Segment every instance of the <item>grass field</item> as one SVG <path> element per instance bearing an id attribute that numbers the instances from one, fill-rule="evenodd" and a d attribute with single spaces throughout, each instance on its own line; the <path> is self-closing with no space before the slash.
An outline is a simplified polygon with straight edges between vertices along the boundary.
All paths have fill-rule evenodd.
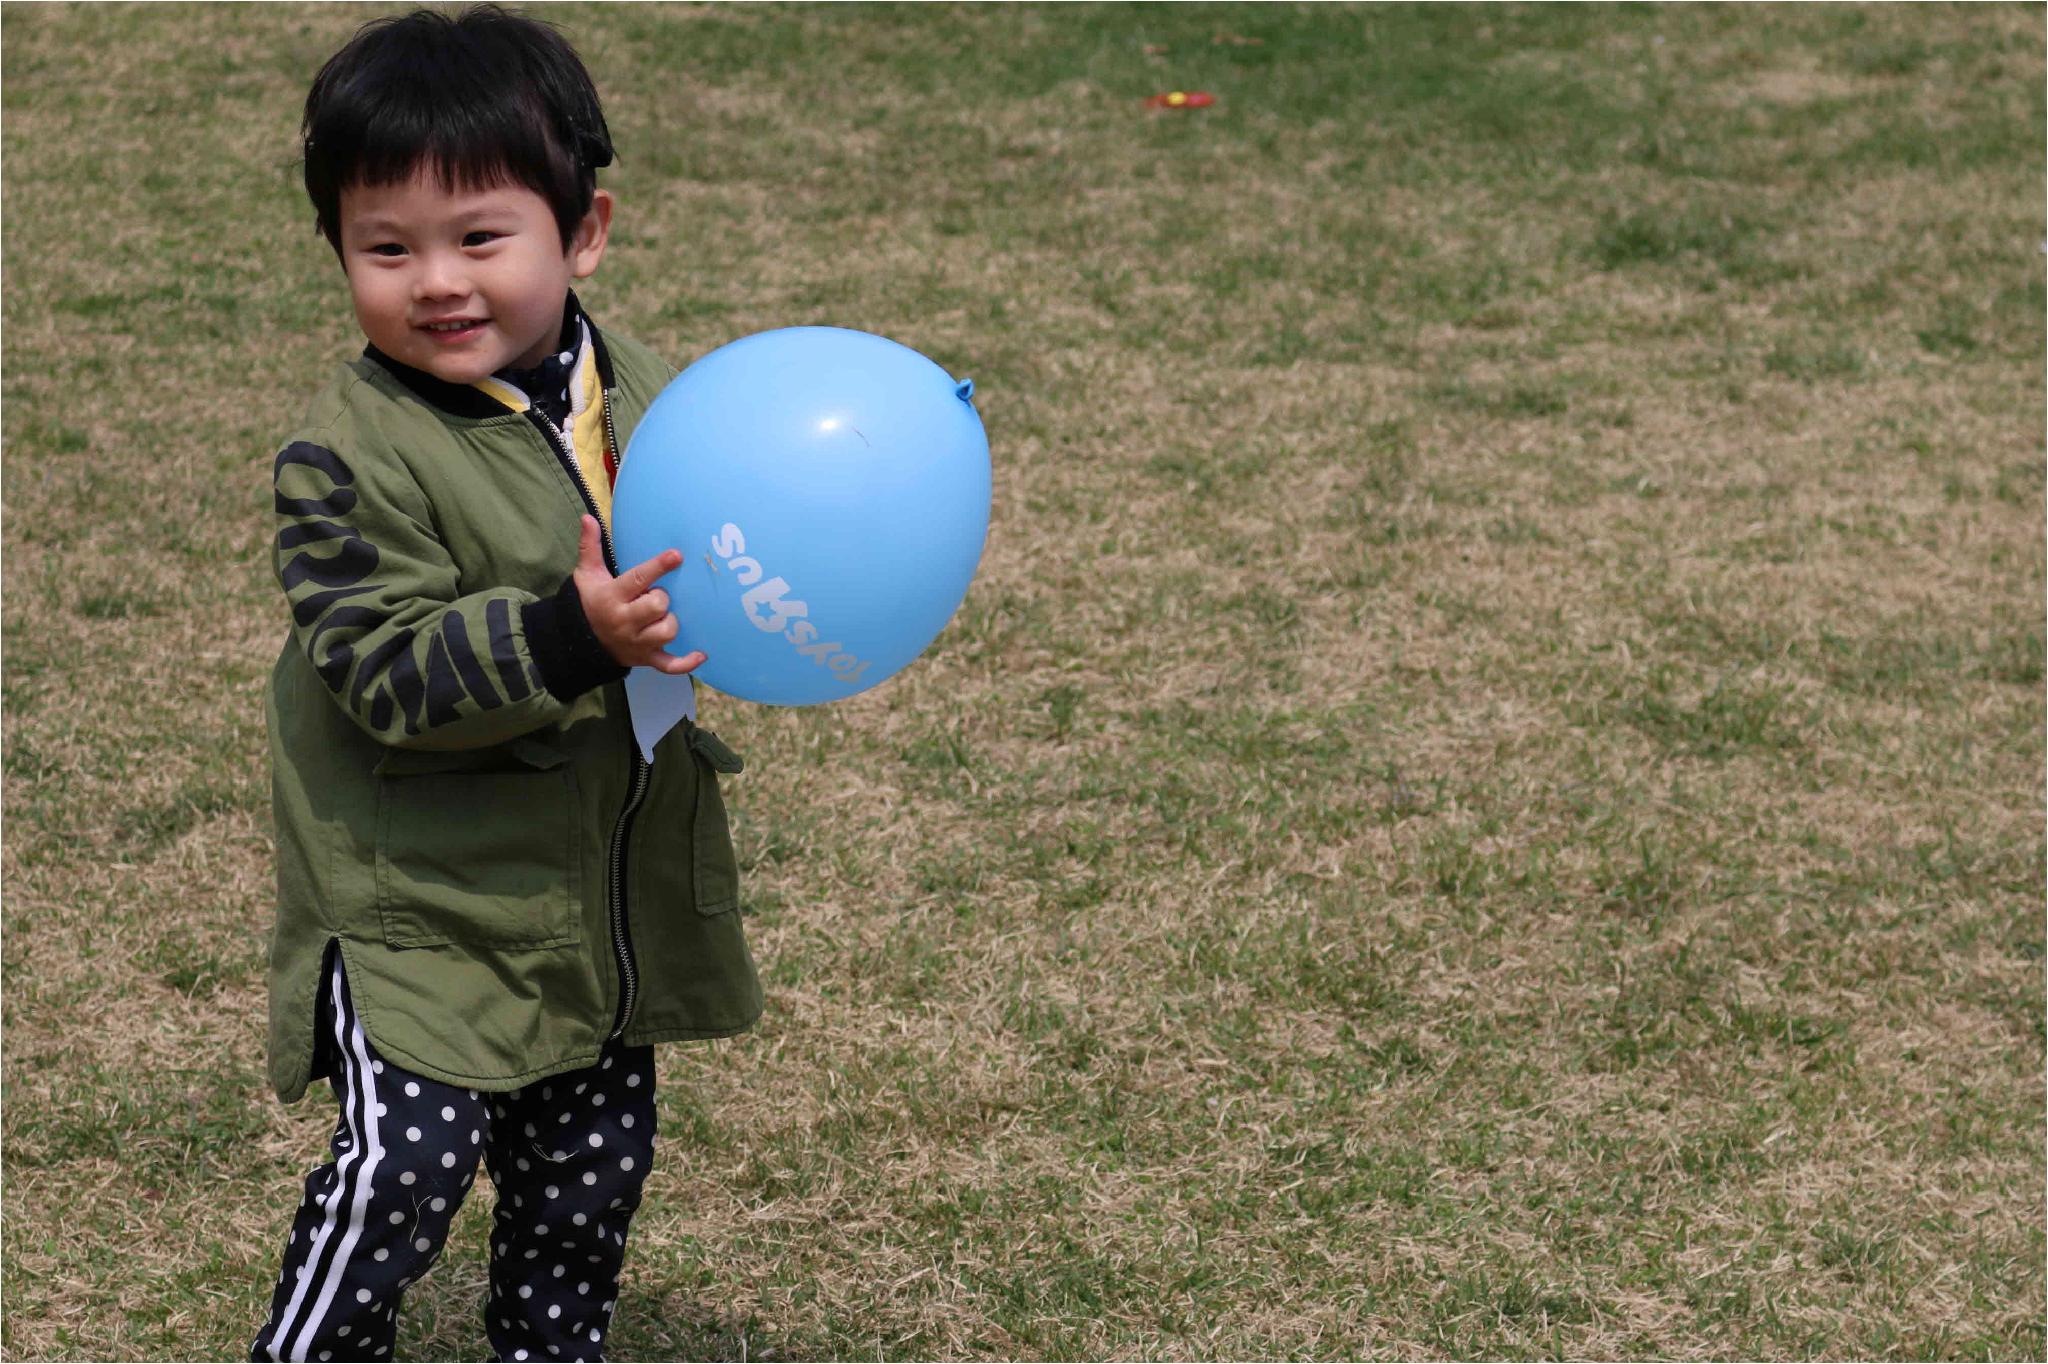
<path id="1" fill-rule="evenodd" d="M 685 361 L 749 331 L 816 321 L 892 334 L 974 379 L 997 465 L 993 533 L 970 599 L 927 658 L 888 685 L 828 710 L 777 711 L 712 696 L 707 719 L 750 760 L 731 792 L 770 1010 L 749 1037 L 662 1053 L 663 1134 L 612 1340 L 614 1358 L 2040 1357 L 2044 1356 L 2043 9 L 2042 8 L 552 8 L 597 73 L 621 152 L 613 251 L 583 295 L 599 320 Z M 375 8 L 6 6 L 4 24 L 4 1310 L 0 1350 L 11 1359 L 237 1358 L 265 1305 L 286 1220 L 334 1117 L 324 1090 L 287 1110 L 263 1084 L 263 949 L 272 895 L 261 694 L 286 621 L 268 566 L 270 458 L 312 384 L 362 344 L 295 177 L 296 113 L 316 66 Z M 487 1197 L 474 1199 L 401 1323 L 409 1358 L 480 1358 Z M 1172 87 L 1214 91 L 1212 110 L 1152 115 L 1140 100 Z"/>

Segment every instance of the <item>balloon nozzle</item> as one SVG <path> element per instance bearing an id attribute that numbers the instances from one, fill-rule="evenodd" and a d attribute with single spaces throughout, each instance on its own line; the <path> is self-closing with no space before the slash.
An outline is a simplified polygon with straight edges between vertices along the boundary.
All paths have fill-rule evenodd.
<path id="1" fill-rule="evenodd" d="M 972 378 L 960 380 L 955 389 L 957 397 L 966 402 L 971 406 L 974 389 L 974 384 Z"/>

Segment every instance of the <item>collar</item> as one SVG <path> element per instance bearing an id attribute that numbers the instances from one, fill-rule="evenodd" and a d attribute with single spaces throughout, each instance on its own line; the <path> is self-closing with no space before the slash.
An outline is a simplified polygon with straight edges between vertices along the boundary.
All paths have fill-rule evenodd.
<path id="1" fill-rule="evenodd" d="M 578 396 L 570 391 L 578 386 L 587 341 L 585 324 L 573 307 L 565 307 L 563 324 L 553 347 L 537 365 L 523 368 L 506 367 L 474 385 L 498 396 L 514 408 L 538 407 L 558 425 L 566 425 L 566 416 L 577 403 Z"/>
<path id="2" fill-rule="evenodd" d="M 452 416 L 473 419 L 481 419 L 509 415 L 505 405 L 474 385 L 451 383 L 389 357 L 373 345 L 365 346 L 364 357 L 377 363 L 415 395 L 432 406 Z M 588 324 L 600 385 L 609 391 L 615 383 L 611 359 L 601 333 L 583 310 L 572 290 L 566 300 L 565 327 L 572 327 L 580 319 Z"/>

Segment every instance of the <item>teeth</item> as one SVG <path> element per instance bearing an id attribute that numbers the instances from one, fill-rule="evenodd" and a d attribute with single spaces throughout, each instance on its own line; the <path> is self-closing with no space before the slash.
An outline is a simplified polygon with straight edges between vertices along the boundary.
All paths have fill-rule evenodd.
<path id="1" fill-rule="evenodd" d="M 428 324 L 427 329 L 437 331 L 451 331 L 465 329 L 476 324 L 470 321 L 435 324 Z"/>

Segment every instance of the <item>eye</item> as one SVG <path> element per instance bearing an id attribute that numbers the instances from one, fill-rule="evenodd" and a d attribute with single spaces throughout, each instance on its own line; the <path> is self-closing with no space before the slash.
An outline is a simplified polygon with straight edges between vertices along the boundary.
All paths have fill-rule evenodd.
<path id="1" fill-rule="evenodd" d="M 485 245 L 503 234 L 484 230 L 477 230 L 465 234 L 463 241 L 464 247 L 476 247 Z"/>
<path id="2" fill-rule="evenodd" d="M 404 254 L 404 248 L 397 243 L 386 242 L 374 244 L 366 248 L 368 254 L 390 257 L 395 257 Z"/>

